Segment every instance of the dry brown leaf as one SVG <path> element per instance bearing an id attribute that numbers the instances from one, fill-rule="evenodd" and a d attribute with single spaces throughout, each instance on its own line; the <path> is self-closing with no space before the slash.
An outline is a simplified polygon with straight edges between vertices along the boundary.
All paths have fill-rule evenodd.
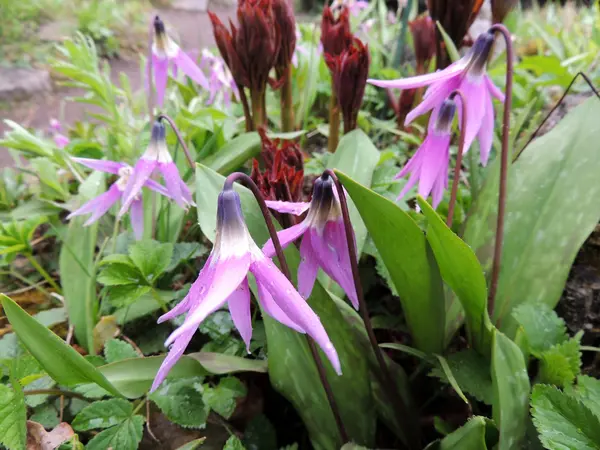
<path id="1" fill-rule="evenodd" d="M 27 421 L 27 450 L 54 450 L 75 435 L 73 430 L 70 425 L 64 422 L 59 424 L 52 431 L 47 432 L 41 424 L 33 421 Z"/>

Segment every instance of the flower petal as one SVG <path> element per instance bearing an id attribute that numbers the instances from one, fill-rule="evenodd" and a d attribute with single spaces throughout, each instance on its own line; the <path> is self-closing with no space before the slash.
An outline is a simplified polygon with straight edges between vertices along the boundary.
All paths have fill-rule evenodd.
<path id="1" fill-rule="evenodd" d="M 131 205 L 130 214 L 130 220 L 134 234 L 136 240 L 140 240 L 143 238 L 144 224 L 144 219 L 143 202 L 142 197 L 133 201 Z"/>
<path id="2" fill-rule="evenodd" d="M 258 300 L 265 313 L 282 324 L 300 333 L 305 334 L 305 330 L 298 324 L 289 318 L 274 301 L 271 295 L 263 285 L 263 284 L 257 281 L 258 293 Z"/>
<path id="3" fill-rule="evenodd" d="M 448 159 L 448 150 L 451 136 L 449 135 L 429 135 L 427 138 L 428 144 L 424 152 L 423 161 L 421 167 L 419 181 L 418 194 L 426 199 L 431 192 L 434 184 L 438 177 L 443 177 L 448 175 L 441 173 L 443 167 L 448 165 L 443 162 Z"/>
<path id="4" fill-rule="evenodd" d="M 465 133 L 465 145 L 464 152 L 466 153 L 471 146 L 481 127 L 483 117 L 485 112 L 484 105 L 484 101 L 486 97 L 485 86 L 483 81 L 478 84 L 471 82 L 465 78 L 460 85 L 460 89 L 465 96 L 467 109 L 467 121 Z M 462 115 L 462 108 L 459 108 L 459 111 Z"/>
<path id="5" fill-rule="evenodd" d="M 176 66 L 180 69 L 190 78 L 198 84 L 204 89 L 209 90 L 209 84 L 204 74 L 196 64 L 183 50 L 179 49 L 178 53 L 174 58 L 174 62 Z"/>
<path id="6" fill-rule="evenodd" d="M 94 170 L 100 171 L 113 174 L 117 174 L 121 168 L 126 166 L 126 164 L 119 162 L 86 158 L 81 158 L 76 157 L 71 158 L 76 162 Z"/>
<path id="7" fill-rule="evenodd" d="M 282 213 L 287 213 L 295 215 L 301 215 L 310 208 L 310 202 L 295 202 L 275 201 L 271 201 L 267 200 L 266 204 L 269 208 Z"/>
<path id="8" fill-rule="evenodd" d="M 183 209 L 187 209 L 187 203 L 184 199 L 181 190 L 181 185 L 182 181 L 178 169 L 174 162 L 167 163 L 158 163 L 158 167 L 165 181 L 167 191 L 169 192 L 169 196 Z"/>
<path id="9" fill-rule="evenodd" d="M 290 282 L 276 267 L 270 259 L 265 257 L 255 259 L 249 270 L 255 275 L 257 282 L 263 284 L 268 292 L 272 295 L 274 301 L 289 318 L 300 325 L 316 342 L 321 348 L 330 361 L 337 374 L 341 374 L 341 367 L 338 355 L 326 332 L 319 318 L 306 302 L 294 288 Z"/>
<path id="10" fill-rule="evenodd" d="M 488 75 L 485 75 L 484 77 L 486 85 L 488 89 L 491 96 L 502 102 L 506 101 L 505 100 L 505 94 L 496 86 Z"/>
<path id="11" fill-rule="evenodd" d="M 465 68 L 465 64 L 462 59 L 445 68 L 446 69 L 429 74 L 394 80 L 384 80 L 368 79 L 367 82 L 376 86 L 384 88 L 389 88 L 408 89 L 422 87 L 437 82 L 448 80 L 460 74 Z"/>
<path id="12" fill-rule="evenodd" d="M 173 198 L 165 187 L 156 181 L 151 179 L 149 179 L 145 182 L 144 186 L 170 199 L 174 199 Z"/>
<path id="13" fill-rule="evenodd" d="M 183 198 L 186 203 L 192 206 L 196 206 L 195 201 L 194 203 L 193 198 L 190 190 L 185 182 L 181 178 L 180 183 L 180 187 Z"/>
<path id="14" fill-rule="evenodd" d="M 441 82 L 431 87 L 428 95 L 423 98 L 422 102 L 407 114 L 405 121 L 405 125 L 410 124 L 415 118 L 440 105 L 458 85 L 460 80 L 456 78 Z M 435 118 L 431 116 L 429 123 L 431 124 L 435 123 Z"/>
<path id="15" fill-rule="evenodd" d="M 247 352 L 250 353 L 250 344 L 252 333 L 252 321 L 250 309 L 250 293 L 247 279 L 244 279 L 233 293 L 229 297 L 227 301 L 232 320 L 246 345 Z"/>
<path id="16" fill-rule="evenodd" d="M 123 193 L 123 200 L 121 208 L 118 213 L 118 217 L 123 216 L 137 196 L 139 195 L 142 189 L 152 174 L 158 164 L 156 160 L 149 160 L 144 158 L 140 158 L 134 168 L 133 173 L 130 177 Z"/>
<path id="17" fill-rule="evenodd" d="M 305 220 L 300 223 L 288 228 L 278 232 L 277 235 L 281 244 L 282 248 L 286 248 L 289 244 L 293 242 L 301 236 L 305 232 L 308 226 Z M 271 238 L 265 244 L 262 249 L 263 253 L 267 256 L 272 258 L 275 254 L 275 249 Z"/>
<path id="18" fill-rule="evenodd" d="M 121 194 L 116 184 L 113 184 L 107 191 L 91 200 L 87 202 L 78 209 L 67 216 L 68 220 L 74 217 L 89 213 L 93 213 L 85 223 L 85 226 L 91 225 L 109 210 L 120 197 Z"/>
<path id="19" fill-rule="evenodd" d="M 161 58 L 153 54 L 152 56 L 153 60 L 153 66 L 155 85 L 157 106 L 162 107 L 164 100 L 165 93 L 167 85 L 168 75 L 168 70 L 169 62 L 168 58 Z"/>
<path id="20" fill-rule="evenodd" d="M 151 393 L 156 390 L 164 380 L 173 366 L 174 366 L 182 355 L 192 338 L 196 330 L 195 329 L 191 329 L 180 335 L 175 341 L 161 365 L 156 375 L 149 393 Z"/>
<path id="21" fill-rule="evenodd" d="M 484 112 L 481 126 L 478 133 L 478 137 L 480 149 L 480 160 L 482 165 L 485 167 L 488 161 L 493 142 L 494 130 L 494 110 L 492 100 L 489 92 L 485 91 L 484 108 Z"/>
<path id="22" fill-rule="evenodd" d="M 319 261 L 314 252 L 311 242 L 311 233 L 309 232 L 304 235 L 300 248 L 301 261 L 298 268 L 298 291 L 304 299 L 308 299 L 314 286 L 317 276 L 319 268 Z"/>

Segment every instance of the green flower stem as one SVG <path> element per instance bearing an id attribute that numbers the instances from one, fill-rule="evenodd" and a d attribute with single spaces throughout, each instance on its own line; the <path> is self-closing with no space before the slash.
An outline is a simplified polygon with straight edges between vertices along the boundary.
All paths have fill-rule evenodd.
<path id="1" fill-rule="evenodd" d="M 24 255 L 28 260 L 31 264 L 38 272 L 55 290 L 59 295 L 62 295 L 62 290 L 54 280 L 38 262 L 35 258 L 32 253 L 25 253 Z"/>
<path id="2" fill-rule="evenodd" d="M 116 250 L 117 238 L 119 232 L 120 226 L 120 218 L 117 217 L 114 224 L 112 236 L 111 254 L 114 254 Z"/>

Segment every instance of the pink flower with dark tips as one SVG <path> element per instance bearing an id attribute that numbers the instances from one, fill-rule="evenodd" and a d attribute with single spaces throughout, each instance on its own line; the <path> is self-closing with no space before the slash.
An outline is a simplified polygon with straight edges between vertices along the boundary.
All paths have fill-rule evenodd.
<path id="1" fill-rule="evenodd" d="M 170 335 L 164 345 L 172 345 L 154 380 L 151 391 L 156 390 L 182 355 L 199 325 L 211 314 L 227 303 L 234 323 L 246 345 L 248 351 L 252 332 L 252 319 L 250 307 L 250 291 L 248 285 L 248 273 L 253 273 L 258 289 L 258 300 L 264 312 L 281 323 L 301 333 L 305 333 L 312 337 L 321 348 L 337 373 L 341 375 L 341 365 L 336 351 L 318 317 L 285 276 L 258 247 L 251 237 L 244 221 L 239 195 L 230 187 L 226 187 L 219 195 L 217 211 L 217 227 L 214 245 L 205 265 L 184 299 L 170 311 L 159 318 L 159 323 L 172 319 L 180 314 L 187 313 L 184 323 Z"/>
<path id="2" fill-rule="evenodd" d="M 479 140 L 481 161 L 483 165 L 487 163 L 493 140 L 494 120 L 494 111 L 492 101 L 492 97 L 504 102 L 504 95 L 493 83 L 486 73 L 486 63 L 494 41 L 494 34 L 488 31 L 480 35 L 475 42 L 469 53 L 443 70 L 430 74 L 395 80 L 366 80 L 371 84 L 385 88 L 412 89 L 424 86 L 430 85 L 421 103 L 407 115 L 405 125 L 409 124 L 417 117 L 441 105 L 451 92 L 457 89 L 461 90 L 467 100 L 467 110 L 465 144 L 465 153 L 469 148 L 477 136 Z"/>
<path id="3" fill-rule="evenodd" d="M 351 265 L 339 200 L 330 175 L 324 174 L 315 181 L 311 203 L 272 201 L 266 201 L 268 207 L 282 213 L 300 215 L 308 211 L 306 218 L 300 223 L 277 233 L 283 248 L 302 237 L 300 248 L 301 261 L 298 271 L 298 291 L 304 298 L 308 298 L 312 292 L 319 268 L 323 269 L 326 274 L 342 287 L 348 296 L 353 306 L 358 309 L 359 305 L 351 269 Z M 273 244 L 270 239 L 263 247 L 263 252 L 271 258 L 275 253 Z"/>

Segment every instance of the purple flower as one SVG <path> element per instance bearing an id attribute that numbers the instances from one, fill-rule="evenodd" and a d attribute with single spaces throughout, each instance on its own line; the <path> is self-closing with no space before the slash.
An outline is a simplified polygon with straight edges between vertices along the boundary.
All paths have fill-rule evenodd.
<path id="1" fill-rule="evenodd" d="M 163 177 L 169 197 L 173 199 L 178 205 L 185 209 L 190 205 L 194 204 L 190 191 L 185 183 L 181 178 L 176 165 L 173 161 L 166 145 L 165 136 L 165 127 L 161 122 L 157 121 L 153 124 L 151 140 L 146 150 L 136 164 L 124 188 L 122 206 L 117 216 L 120 217 L 125 213 L 135 200 L 139 198 L 142 187 L 147 184 L 154 172 L 158 169 Z"/>
<path id="2" fill-rule="evenodd" d="M 462 58 L 445 69 L 431 74 L 396 80 L 377 80 L 371 79 L 367 82 L 380 87 L 388 88 L 411 89 L 431 85 L 425 95 L 422 102 L 407 115 L 405 124 L 408 124 L 418 116 L 439 106 L 453 90 L 460 89 L 467 100 L 467 118 L 465 140 L 465 152 L 469 149 L 475 138 L 479 138 L 481 162 L 484 166 L 487 162 L 493 141 L 494 117 L 492 97 L 504 102 L 504 95 L 493 83 L 486 73 L 486 64 L 494 39 L 494 34 L 488 31 L 480 35 L 475 42 L 471 50 Z"/>
<path id="3" fill-rule="evenodd" d="M 298 203 L 275 201 L 267 201 L 267 206 L 279 212 L 300 215 L 308 210 L 306 218 L 300 223 L 278 233 L 281 244 L 284 248 L 303 235 L 300 247 L 301 262 L 298 271 L 298 291 L 305 299 L 310 296 L 316 279 L 319 267 L 331 278 L 341 286 L 348 296 L 354 307 L 358 310 L 358 300 L 352 275 L 350 259 L 337 191 L 334 188 L 332 178 L 324 174 L 315 181 L 311 203 Z M 263 248 L 263 252 L 271 258 L 275 253 L 273 244 L 270 239 Z"/>
<path id="4" fill-rule="evenodd" d="M 207 68 L 209 72 L 208 85 L 209 83 L 209 97 L 206 103 L 208 105 L 213 104 L 220 96 L 225 107 L 229 109 L 232 98 L 240 99 L 237 87 L 229 70 L 226 66 L 222 58 L 216 56 L 208 49 L 202 50 L 202 57 L 200 63 L 200 68 Z"/>
<path id="5" fill-rule="evenodd" d="M 408 191 L 419 181 L 418 194 L 424 198 L 432 194 L 434 209 L 438 206 L 448 185 L 449 148 L 451 137 L 451 128 L 456 109 L 456 105 L 453 100 L 447 99 L 433 111 L 429 121 L 428 134 L 418 150 L 395 178 L 400 178 L 410 173 L 410 178 L 399 195 L 398 200 L 405 196 Z"/>
<path id="6" fill-rule="evenodd" d="M 68 137 L 60 133 L 55 133 L 53 137 L 53 139 L 58 148 L 62 149 L 66 147 L 69 144 L 70 140 Z"/>
<path id="7" fill-rule="evenodd" d="M 78 209 L 70 214 L 66 219 L 86 214 L 92 214 L 84 224 L 84 226 L 88 226 L 94 223 L 102 216 L 120 199 L 122 200 L 126 186 L 133 172 L 133 168 L 125 163 L 112 161 L 81 158 L 72 158 L 77 162 L 90 168 L 95 170 L 117 175 L 120 177 L 115 181 L 106 192 L 87 202 Z M 141 239 L 143 234 L 143 208 L 141 195 L 137 195 L 131 203 L 131 223 L 136 239 Z M 152 180 L 147 180 L 144 184 L 144 186 L 167 197 L 171 197 L 168 191 L 160 184 Z"/>
<path id="8" fill-rule="evenodd" d="M 285 325 L 299 332 L 309 334 L 324 351 L 337 373 L 341 375 L 341 367 L 337 353 L 318 317 L 271 260 L 262 253 L 251 237 L 244 221 L 238 194 L 232 188 L 225 188 L 221 193 L 218 200 L 216 237 L 212 251 L 198 277 L 181 303 L 159 318 L 160 323 L 187 312 L 185 322 L 169 336 L 164 345 L 173 344 L 166 358 L 163 362 L 152 385 L 151 391 L 155 390 L 165 378 L 172 367 L 182 355 L 198 326 L 209 315 L 227 303 L 234 323 L 246 345 L 248 351 L 252 332 L 252 320 L 250 308 L 250 294 L 247 277 L 249 271 L 254 275 L 258 289 L 258 300 L 265 313 Z"/>
<path id="9" fill-rule="evenodd" d="M 352 16 L 357 17 L 364 9 L 368 8 L 369 4 L 368 1 L 362 0 L 335 0 L 332 4 L 332 8 L 338 8 L 344 6 L 348 7 L 349 11 Z"/>
<path id="10" fill-rule="evenodd" d="M 195 63 L 166 33 L 164 24 L 160 18 L 156 16 L 153 23 L 154 27 L 154 40 L 151 56 L 157 95 L 157 102 L 161 107 L 163 103 L 167 83 L 169 64 L 171 62 L 186 75 L 205 89 L 209 88 L 208 82 L 205 76 L 200 69 Z"/>

